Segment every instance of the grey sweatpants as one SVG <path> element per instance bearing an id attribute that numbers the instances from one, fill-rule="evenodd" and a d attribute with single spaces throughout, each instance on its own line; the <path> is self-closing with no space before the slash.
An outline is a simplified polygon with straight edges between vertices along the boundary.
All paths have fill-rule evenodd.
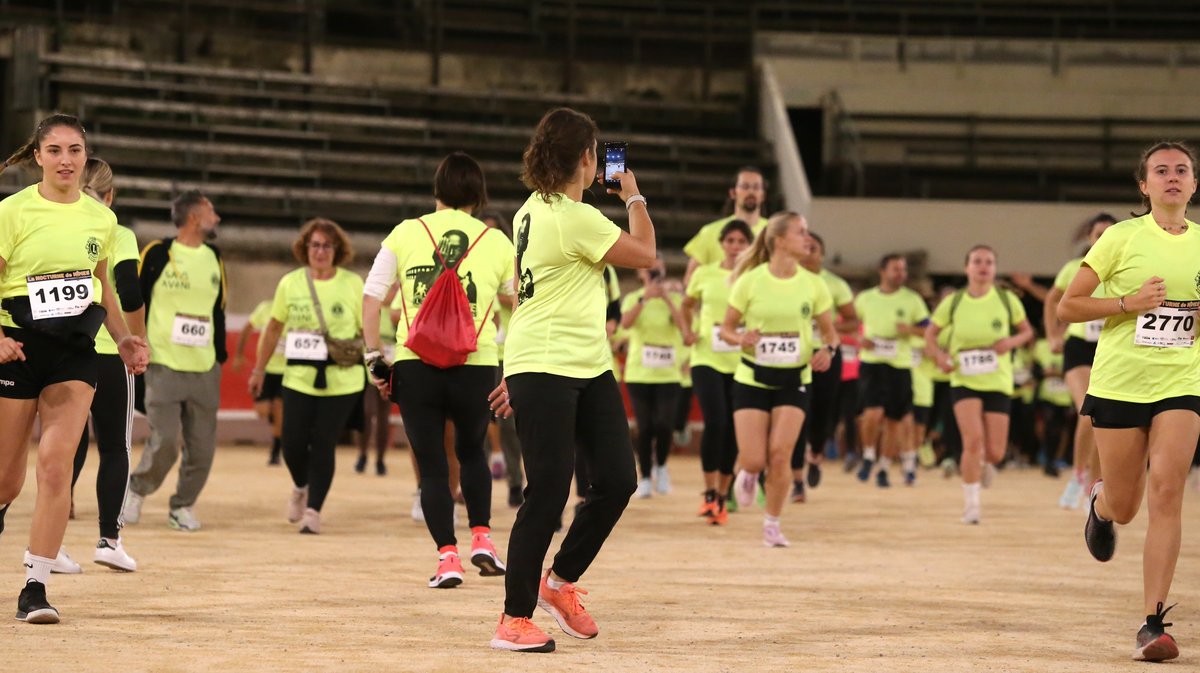
<path id="1" fill-rule="evenodd" d="M 130 491 L 142 496 L 152 494 L 161 486 L 180 454 L 179 438 L 182 430 L 182 458 L 176 492 L 170 499 L 169 506 L 173 509 L 193 506 L 208 479 L 215 453 L 216 427 L 220 396 L 220 365 L 216 364 L 207 372 L 197 373 L 176 371 L 162 365 L 151 364 L 145 374 L 145 405 L 150 434 L 140 461 L 130 478 Z"/>

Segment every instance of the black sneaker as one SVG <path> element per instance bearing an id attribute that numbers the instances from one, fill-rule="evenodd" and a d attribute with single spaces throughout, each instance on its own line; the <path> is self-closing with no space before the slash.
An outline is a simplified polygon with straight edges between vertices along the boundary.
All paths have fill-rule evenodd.
<path id="1" fill-rule="evenodd" d="M 16 618 L 18 620 L 33 624 L 55 624 L 60 622 L 58 611 L 48 603 L 46 596 L 46 588 L 44 584 L 31 580 L 26 583 L 19 597 Z"/>
<path id="2" fill-rule="evenodd" d="M 856 476 L 860 482 L 868 482 L 874 464 L 873 460 L 864 458 Z"/>
<path id="3" fill-rule="evenodd" d="M 1173 606 L 1163 609 L 1163 603 L 1157 603 L 1156 614 L 1147 616 L 1146 621 L 1139 631 L 1136 638 L 1137 648 L 1133 656 L 1133 660 L 1138 661 L 1160 662 L 1177 658 L 1179 654 L 1178 646 L 1173 637 L 1165 632 L 1165 628 L 1173 625 L 1162 621 Z"/>
<path id="4" fill-rule="evenodd" d="M 522 488 L 520 487 L 510 487 L 508 495 L 508 505 L 513 508 L 518 508 L 524 503 Z"/>
<path id="5" fill-rule="evenodd" d="M 806 478 L 808 487 L 812 488 L 816 488 L 820 485 L 822 474 L 820 464 L 813 462 L 809 462 Z"/>
<path id="6" fill-rule="evenodd" d="M 356 461 L 354 468 L 355 472 L 361 474 L 365 472 L 367 463 L 367 457 L 365 453 L 359 455 Z"/>
<path id="7" fill-rule="evenodd" d="M 888 473 L 882 469 L 877 472 L 876 477 L 876 483 L 879 488 L 890 488 L 890 483 Z"/>
<path id="8" fill-rule="evenodd" d="M 1089 513 L 1085 524 L 1084 535 L 1086 544 L 1089 551 L 1096 560 L 1103 562 L 1111 560 L 1115 552 L 1116 541 L 1115 528 L 1113 522 L 1100 519 L 1095 510 L 1095 502 L 1102 484 L 1102 480 L 1096 480 L 1090 489 L 1089 502 Z"/>
<path id="9" fill-rule="evenodd" d="M 806 498 L 805 485 L 803 481 L 798 480 L 794 480 L 792 493 L 791 494 L 791 502 L 796 503 L 806 503 Z"/>
<path id="10" fill-rule="evenodd" d="M 0 508 L 0 534 L 2 534 L 4 530 L 5 515 L 8 510 L 10 505 L 6 505 Z"/>
<path id="11" fill-rule="evenodd" d="M 387 468 L 385 463 L 381 460 L 377 460 L 375 465 L 375 469 L 377 476 L 386 476 L 387 472 Z"/>

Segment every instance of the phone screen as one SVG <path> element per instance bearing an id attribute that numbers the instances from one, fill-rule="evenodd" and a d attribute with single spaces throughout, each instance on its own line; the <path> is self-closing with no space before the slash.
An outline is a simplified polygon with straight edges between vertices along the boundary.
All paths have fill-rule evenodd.
<path id="1" fill-rule="evenodd" d="M 619 181 L 612 178 L 612 174 L 625 172 L 626 152 L 627 143 L 621 142 L 605 142 L 605 162 L 604 179 L 607 186 L 615 188 L 619 188 Z"/>

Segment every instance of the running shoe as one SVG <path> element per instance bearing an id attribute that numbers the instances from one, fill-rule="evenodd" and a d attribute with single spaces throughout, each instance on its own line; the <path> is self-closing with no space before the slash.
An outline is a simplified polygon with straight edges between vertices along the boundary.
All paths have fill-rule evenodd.
<path id="1" fill-rule="evenodd" d="M 1068 481 L 1060 498 L 1058 504 L 1061 509 L 1077 509 L 1080 505 L 1081 497 L 1083 494 L 1083 485 L 1078 479 L 1072 476 Z"/>
<path id="2" fill-rule="evenodd" d="M 879 488 L 890 488 L 890 483 L 888 473 L 886 470 L 881 469 L 876 474 L 876 483 Z"/>
<path id="3" fill-rule="evenodd" d="M 654 468 L 652 472 L 655 488 L 655 492 L 660 495 L 668 495 L 671 491 L 671 481 L 669 472 L 666 465 L 662 465 Z"/>
<path id="4" fill-rule="evenodd" d="M 30 579 L 20 593 L 16 615 L 17 620 L 33 624 L 55 624 L 60 622 L 59 612 L 47 602 L 45 584 Z"/>
<path id="5" fill-rule="evenodd" d="M 138 523 L 140 519 L 141 511 L 144 501 L 144 497 L 128 489 L 121 513 L 121 520 L 126 524 L 132 525 Z"/>
<path id="6" fill-rule="evenodd" d="M 997 472 L 997 470 L 995 466 L 989 462 L 985 462 L 983 466 L 980 481 L 982 488 L 987 489 L 993 485 Z"/>
<path id="7" fill-rule="evenodd" d="M 57 553 L 54 563 L 51 568 L 51 573 L 62 574 L 79 574 L 83 572 L 81 566 L 70 557 L 63 546 Z"/>
<path id="8" fill-rule="evenodd" d="M 490 465 L 491 475 L 493 480 L 500 480 L 505 478 L 506 474 L 506 464 L 504 454 L 500 452 L 495 452 L 491 454 Z"/>
<path id="9" fill-rule="evenodd" d="M 1138 661 L 1160 662 L 1177 658 L 1180 653 L 1175 639 L 1164 630 L 1174 624 L 1162 622 L 1166 615 L 1174 606 L 1163 609 L 1163 603 L 1159 602 L 1156 608 L 1156 614 L 1147 616 L 1146 621 L 1139 631 L 1136 638 L 1137 648 L 1134 653 L 1133 660 Z"/>
<path id="10" fill-rule="evenodd" d="M 94 563 L 116 570 L 126 572 L 135 572 L 137 568 L 137 562 L 127 554 L 120 539 L 117 539 L 115 546 L 102 537 L 95 547 L 94 558 Z"/>
<path id="11" fill-rule="evenodd" d="M 673 432 L 673 442 L 675 446 L 684 447 L 689 447 L 691 443 L 692 433 L 690 427 L 686 427 L 682 430 L 677 430 Z"/>
<path id="12" fill-rule="evenodd" d="M 705 491 L 701 506 L 698 511 L 697 516 L 702 517 L 710 517 L 714 516 L 718 507 L 716 494 L 715 490 Z"/>
<path id="13" fill-rule="evenodd" d="M 927 468 L 931 468 L 935 466 L 937 462 L 936 454 L 931 443 L 926 442 L 918 448 L 918 461 L 921 466 Z"/>
<path id="14" fill-rule="evenodd" d="M 360 453 L 356 461 L 354 468 L 355 472 L 360 474 L 365 473 L 366 468 L 368 460 L 366 453 Z"/>
<path id="15" fill-rule="evenodd" d="M 731 482 L 723 502 L 725 508 L 728 513 L 737 513 L 739 506 L 735 494 L 735 489 L 736 481 Z"/>
<path id="16" fill-rule="evenodd" d="M 711 525 L 720 526 L 725 525 L 728 521 L 728 512 L 725 499 L 717 502 L 717 508 L 712 516 L 708 518 L 708 523 Z"/>
<path id="17" fill-rule="evenodd" d="M 962 523 L 970 525 L 978 525 L 981 521 L 981 507 L 979 503 L 975 503 L 973 504 L 968 504 L 964 506 L 964 512 L 962 518 Z"/>
<path id="18" fill-rule="evenodd" d="M 1089 551 L 1096 560 L 1103 562 L 1110 561 L 1115 552 L 1116 540 L 1115 527 L 1112 521 L 1102 521 L 1095 511 L 1095 502 L 1099 494 L 1103 489 L 1103 479 L 1096 479 L 1089 490 L 1089 510 L 1084 532 L 1085 541 Z"/>
<path id="19" fill-rule="evenodd" d="M 845 457 L 843 468 L 844 472 L 847 473 L 853 472 L 859 465 L 861 460 L 860 454 L 852 451 L 848 451 Z"/>
<path id="20" fill-rule="evenodd" d="M 652 497 L 653 493 L 653 485 L 650 479 L 646 478 L 639 481 L 635 496 L 640 499 L 646 499 Z"/>
<path id="21" fill-rule="evenodd" d="M 568 582 L 557 590 L 550 588 L 547 581 L 550 571 L 548 570 L 542 579 L 539 589 L 537 604 L 551 615 L 565 633 L 579 639 L 590 639 L 598 636 L 598 627 L 579 600 L 579 594 L 586 595 L 588 592 Z"/>
<path id="22" fill-rule="evenodd" d="M 494 638 L 490 642 L 490 648 L 519 652 L 547 653 L 555 651 L 555 642 L 528 618 L 517 618 L 507 617 L 502 614 L 499 621 Z"/>
<path id="23" fill-rule="evenodd" d="M 820 463 L 810 462 L 808 466 L 808 470 L 806 475 L 808 487 L 816 489 L 820 485 L 822 476 Z"/>
<path id="24" fill-rule="evenodd" d="M 869 479 L 874 465 L 874 461 L 869 459 L 864 459 L 857 473 L 857 477 L 860 482 L 867 482 Z"/>
<path id="25" fill-rule="evenodd" d="M 791 495 L 791 502 L 794 503 L 802 504 L 806 502 L 806 496 L 804 482 L 799 480 L 794 480 L 793 489 Z"/>
<path id="26" fill-rule="evenodd" d="M 276 445 L 271 448 L 268 462 L 268 466 L 276 466 L 282 464 L 282 449 L 280 445 Z"/>
<path id="27" fill-rule="evenodd" d="M 779 524 L 765 524 L 763 527 L 763 545 L 770 548 L 779 547 L 787 547 L 790 543 L 783 534 Z"/>
<path id="28" fill-rule="evenodd" d="M 170 510 L 168 521 L 169 526 L 174 529 L 185 532 L 193 532 L 201 529 L 201 523 L 195 515 L 192 507 L 183 507 Z"/>
<path id="29" fill-rule="evenodd" d="M 943 477 L 948 479 L 954 476 L 958 473 L 958 466 L 956 461 L 950 457 L 946 457 L 941 462 L 940 467 L 943 473 Z"/>
<path id="30" fill-rule="evenodd" d="M 915 471 L 905 472 L 904 476 L 905 486 L 914 486 L 917 478 L 917 475 Z"/>
<path id="31" fill-rule="evenodd" d="M 308 486 L 300 488 L 293 487 L 289 500 L 287 515 L 287 521 L 293 524 L 298 523 L 304 515 L 308 497 Z"/>
<path id="32" fill-rule="evenodd" d="M 1060 477 L 1060 471 L 1057 465 L 1052 461 L 1048 461 L 1043 468 L 1043 473 L 1048 477 L 1056 479 Z"/>
<path id="33" fill-rule="evenodd" d="M 321 523 L 320 518 L 320 512 L 312 508 L 306 508 L 301 519 L 299 533 L 307 535 L 315 535 L 320 534 Z"/>
<path id="34" fill-rule="evenodd" d="M 430 578 L 428 585 L 431 588 L 447 589 L 459 586 L 463 581 L 463 569 L 458 552 L 448 551 L 439 554 L 439 562 L 434 576 Z"/>
<path id="35" fill-rule="evenodd" d="M 506 566 L 500 559 L 490 538 L 490 533 L 480 528 L 478 533 L 473 530 L 470 562 L 478 568 L 481 576 L 503 576 L 506 572 Z"/>
<path id="36" fill-rule="evenodd" d="M 377 460 L 375 466 L 376 475 L 381 477 L 387 475 L 387 468 L 385 463 L 381 460 Z"/>
<path id="37" fill-rule="evenodd" d="M 826 458 L 833 460 L 837 460 L 839 452 L 837 441 L 831 438 L 825 442 L 824 451 Z"/>
<path id="38" fill-rule="evenodd" d="M 410 515 L 413 521 L 423 523 L 425 519 L 424 518 L 423 510 L 421 502 L 421 492 L 418 488 L 413 497 L 413 503 Z"/>
<path id="39" fill-rule="evenodd" d="M 753 504 L 757 488 L 757 474 L 740 470 L 737 475 L 733 487 L 738 507 L 743 508 L 749 507 Z"/>

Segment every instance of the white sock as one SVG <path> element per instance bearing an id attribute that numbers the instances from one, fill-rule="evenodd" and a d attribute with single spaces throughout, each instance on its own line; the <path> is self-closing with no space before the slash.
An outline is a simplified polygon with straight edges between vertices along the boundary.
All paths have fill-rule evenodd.
<path id="1" fill-rule="evenodd" d="M 863 458 L 868 461 L 875 461 L 877 456 L 876 448 L 872 446 L 870 447 L 864 447 Z"/>
<path id="2" fill-rule="evenodd" d="M 907 473 L 912 473 L 916 471 L 917 452 L 913 451 L 902 452 L 900 458 L 903 471 Z"/>
<path id="3" fill-rule="evenodd" d="M 980 494 L 981 484 L 977 481 L 976 483 L 970 484 L 964 483 L 963 487 L 964 499 L 967 506 L 978 506 L 980 503 Z"/>
<path id="4" fill-rule="evenodd" d="M 52 566 L 55 562 L 55 558 L 47 558 L 34 555 L 27 551 L 25 555 L 24 563 L 26 572 L 26 581 L 37 581 L 44 585 L 48 584 Z"/>
<path id="5" fill-rule="evenodd" d="M 556 591 L 561 589 L 566 583 L 566 581 L 561 581 L 553 579 L 553 575 L 549 575 L 546 581 L 549 588 Z"/>
<path id="6" fill-rule="evenodd" d="M 878 469 L 885 472 L 888 470 L 891 464 L 891 458 L 885 456 L 879 459 L 878 464 Z"/>
<path id="7" fill-rule="evenodd" d="M 781 518 L 776 516 L 772 516 L 768 514 L 764 518 L 764 527 L 772 525 L 778 526 L 781 522 Z"/>

